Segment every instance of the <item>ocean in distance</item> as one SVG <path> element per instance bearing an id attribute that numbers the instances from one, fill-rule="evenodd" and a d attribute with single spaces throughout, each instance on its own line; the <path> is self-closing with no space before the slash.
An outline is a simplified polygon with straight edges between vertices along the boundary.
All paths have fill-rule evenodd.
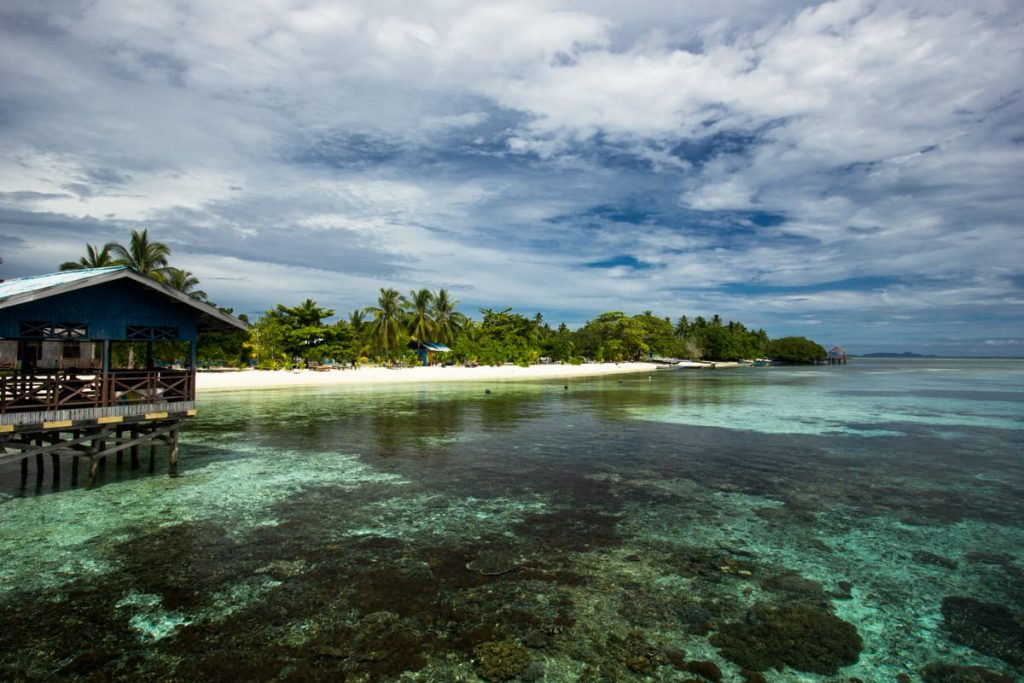
<path id="1" fill-rule="evenodd" d="M 853 359 L 849 366 L 663 372 L 562 382 L 423 385 L 243 392 L 200 396 L 200 414 L 184 429 L 180 477 L 142 474 L 108 465 L 97 489 L 21 490 L 13 458 L 0 471 L 0 680 L 348 681 L 561 681 L 978 682 L 1024 680 L 1024 360 Z"/>

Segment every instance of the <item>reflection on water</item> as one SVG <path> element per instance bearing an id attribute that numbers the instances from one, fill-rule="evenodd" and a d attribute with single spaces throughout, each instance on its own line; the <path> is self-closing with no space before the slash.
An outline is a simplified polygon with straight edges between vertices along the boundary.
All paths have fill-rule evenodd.
<path id="1" fill-rule="evenodd" d="M 238 680 L 599 680 L 863 681 L 999 681 L 1024 676 L 1024 374 L 1018 361 L 858 362 L 847 367 L 668 372 L 569 383 L 485 384 L 263 392 L 208 396 L 187 431 L 181 477 L 135 476 L 108 467 L 104 486 L 45 495 L 18 492 L 16 476 L 1 480 L 11 498 L 0 506 L 0 637 L 2 678 Z"/>

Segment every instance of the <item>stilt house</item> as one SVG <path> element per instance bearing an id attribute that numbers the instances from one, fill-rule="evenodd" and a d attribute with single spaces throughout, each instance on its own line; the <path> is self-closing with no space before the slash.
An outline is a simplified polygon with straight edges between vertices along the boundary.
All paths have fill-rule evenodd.
<path id="1" fill-rule="evenodd" d="M 96 461 L 130 450 L 135 468 L 139 446 L 164 443 L 170 446 L 171 470 L 177 466 L 177 431 L 183 419 L 195 414 L 195 353 L 198 332 L 247 330 L 244 322 L 127 268 L 119 266 L 68 271 L 0 282 L 0 455 L 21 455 L 23 480 L 30 457 L 36 456 L 37 475 L 41 481 L 44 454 L 52 456 L 55 486 L 59 477 L 61 456 L 73 457 L 72 480 L 76 481 L 79 455 L 90 457 L 90 483 L 95 477 Z"/>
<path id="2" fill-rule="evenodd" d="M 827 361 L 829 365 L 845 365 L 848 360 L 848 353 L 840 346 L 834 346 L 827 352 Z"/>

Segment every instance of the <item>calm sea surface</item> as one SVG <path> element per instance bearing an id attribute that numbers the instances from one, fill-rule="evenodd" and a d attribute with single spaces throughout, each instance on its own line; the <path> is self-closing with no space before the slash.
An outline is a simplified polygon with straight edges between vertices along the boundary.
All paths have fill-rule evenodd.
<path id="1" fill-rule="evenodd" d="M 109 464 L 97 489 L 20 490 L 15 460 L 0 463 L 0 679 L 7 680 L 688 681 L 832 682 L 1024 681 L 1024 360 L 854 360 L 849 366 L 663 372 L 593 380 L 270 391 L 200 396 L 200 414 L 184 430 L 181 476 L 137 474 Z"/>

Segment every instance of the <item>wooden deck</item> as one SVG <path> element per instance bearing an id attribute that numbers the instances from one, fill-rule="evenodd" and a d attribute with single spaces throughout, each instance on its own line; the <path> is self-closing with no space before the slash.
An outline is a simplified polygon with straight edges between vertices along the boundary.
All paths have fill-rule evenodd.
<path id="1" fill-rule="evenodd" d="M 11 427 L 70 421 L 99 421 L 105 418 L 141 416 L 162 413 L 184 413 L 195 408 L 195 371 L 155 369 L 151 370 L 119 370 L 100 374 L 92 370 L 61 370 L 21 372 L 0 377 L 0 431 L 9 431 Z"/>
<path id="2" fill-rule="evenodd" d="M 22 488 L 28 484 L 30 462 L 35 462 L 37 488 L 43 483 L 45 462 L 49 456 L 53 488 L 59 488 L 63 463 L 70 466 L 72 487 L 78 484 L 80 458 L 88 458 L 87 487 L 94 485 L 109 456 L 115 456 L 119 466 L 125 454 L 130 455 L 132 469 L 139 469 L 139 448 L 149 449 L 149 471 L 154 471 L 157 446 L 166 446 L 170 474 L 177 472 L 179 429 L 186 418 L 195 415 L 195 373 L 191 370 L 118 370 L 105 373 L 89 369 L 67 369 L 9 373 L 0 377 L 0 459 L 20 458 Z"/>

